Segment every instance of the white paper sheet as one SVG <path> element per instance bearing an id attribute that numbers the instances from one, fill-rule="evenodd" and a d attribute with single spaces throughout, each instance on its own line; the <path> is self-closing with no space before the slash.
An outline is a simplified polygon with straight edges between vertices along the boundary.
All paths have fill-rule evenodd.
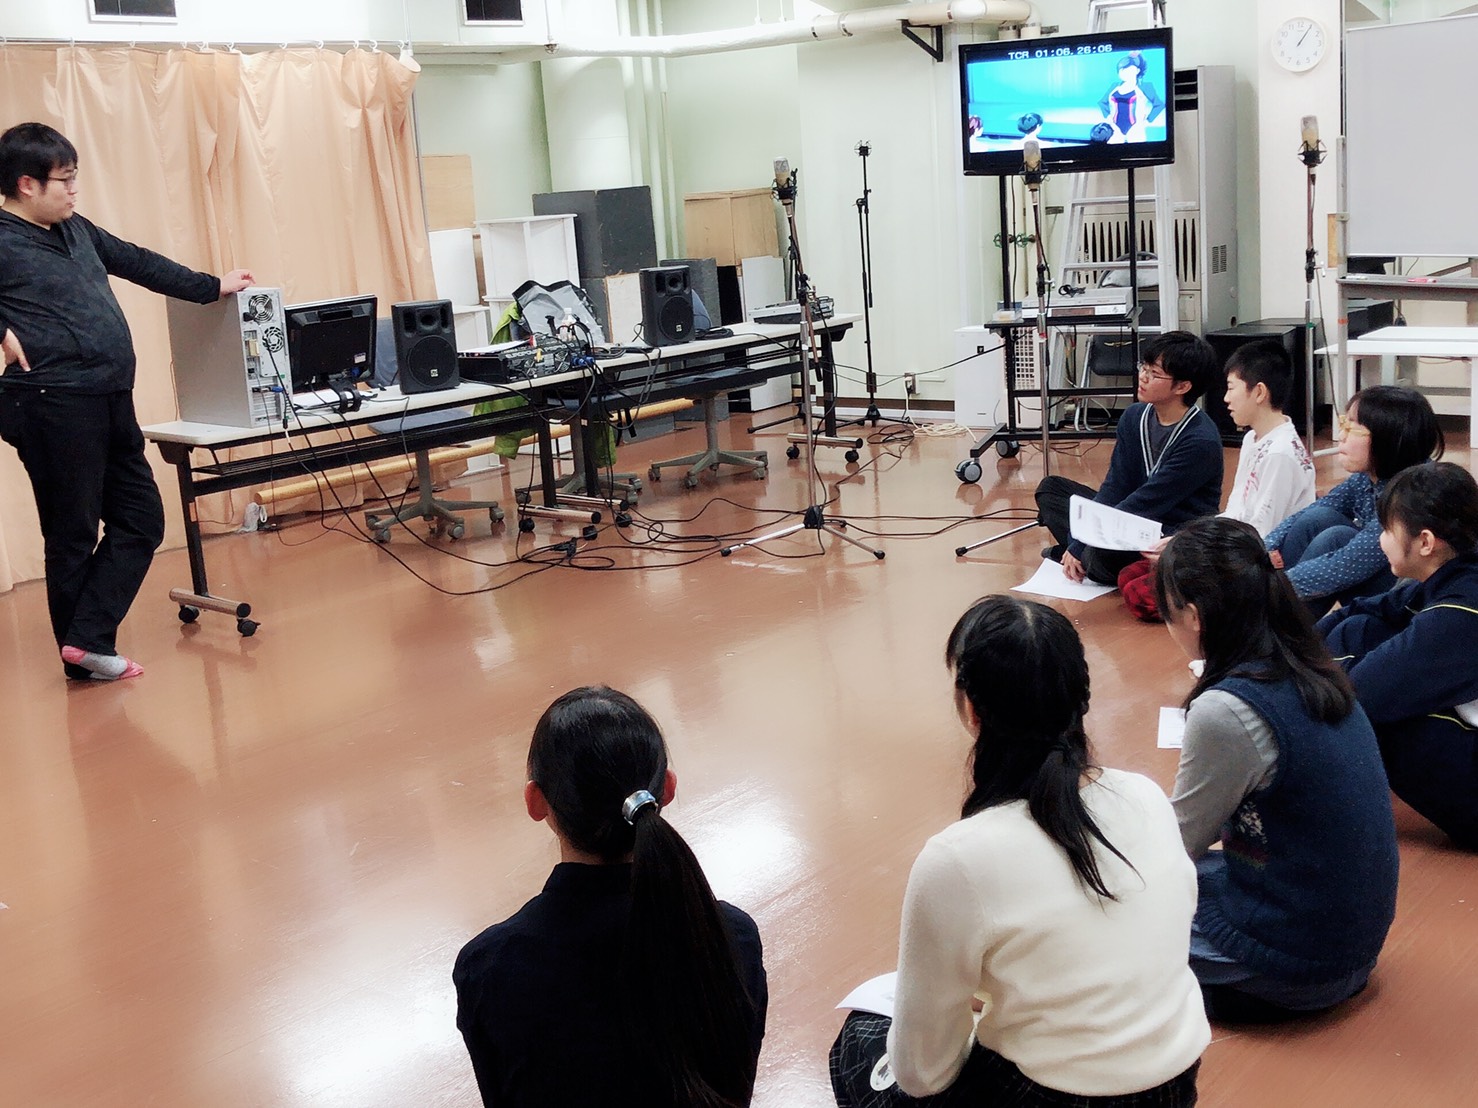
<path id="1" fill-rule="evenodd" d="M 1074 539 L 1101 550 L 1144 551 L 1156 545 L 1162 537 L 1160 523 L 1098 503 L 1074 494 L 1070 499 L 1069 510 L 1070 532 Z"/>
<path id="2" fill-rule="evenodd" d="M 1056 598 L 1087 601 L 1115 591 L 1113 586 L 1099 584 L 1086 579 L 1081 582 L 1072 582 L 1066 577 L 1060 564 L 1049 559 L 1043 559 L 1037 571 L 1027 582 L 1013 587 L 1012 591 L 1017 591 Z"/>
<path id="3" fill-rule="evenodd" d="M 891 1017 L 894 1013 L 897 973 L 894 971 L 871 979 L 854 988 L 836 1007 L 840 1009 L 850 1009 Z"/>
<path id="4" fill-rule="evenodd" d="M 1163 749 L 1178 749 L 1182 748 L 1186 719 L 1184 709 L 1171 707 L 1161 707 L 1159 713 L 1157 747 Z"/>

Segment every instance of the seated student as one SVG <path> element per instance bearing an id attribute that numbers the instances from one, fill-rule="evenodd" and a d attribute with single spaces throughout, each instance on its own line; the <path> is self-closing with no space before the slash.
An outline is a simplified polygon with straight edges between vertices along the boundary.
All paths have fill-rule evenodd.
<path id="1" fill-rule="evenodd" d="M 1248 428 L 1241 445 L 1237 470 L 1223 517 L 1245 521 L 1264 535 L 1289 515 L 1314 503 L 1314 465 L 1291 419 L 1283 413 L 1293 382 L 1292 362 L 1282 344 L 1274 340 L 1261 340 L 1244 345 L 1232 354 L 1225 368 L 1227 383 L 1224 399 L 1235 425 Z M 1159 621 L 1152 570 L 1162 544 L 1153 552 L 1123 569 L 1117 583 L 1128 609 L 1143 621 Z"/>
<path id="2" fill-rule="evenodd" d="M 1191 935 L 1191 962 L 1214 1020 L 1273 1020 L 1328 1008 L 1364 989 L 1394 916 L 1398 858 L 1388 785 L 1373 731 L 1342 670 L 1333 662 L 1285 576 L 1274 569 L 1254 528 L 1242 522 L 1214 517 L 1189 524 L 1169 541 L 1157 566 L 1158 601 L 1172 639 L 1192 658 L 1204 659 L 1204 669 L 1188 698 L 1184 743 L 1172 798 L 1186 850 L 1198 866 L 1199 898 Z"/>
<path id="3" fill-rule="evenodd" d="M 1444 439 L 1428 400 L 1413 389 L 1396 386 L 1376 386 L 1356 392 L 1340 421 L 1340 463 L 1352 475 L 1308 507 L 1284 520 L 1264 538 L 1275 565 L 1286 570 L 1295 590 L 1318 618 L 1335 603 L 1387 591 L 1396 583 L 1380 546 L 1380 527 L 1375 504 L 1384 483 L 1403 470 L 1443 454 Z"/>
<path id="4" fill-rule="evenodd" d="M 1140 558 L 1140 553 L 1094 549 L 1070 537 L 1068 500 L 1075 494 L 1160 523 L 1168 534 L 1192 519 L 1214 514 L 1219 506 L 1223 473 L 1223 452 L 1219 434 L 1211 419 L 1193 405 L 1217 372 L 1216 356 L 1206 341 L 1185 331 L 1172 331 L 1147 341 L 1142 348 L 1136 402 L 1121 415 L 1107 475 L 1100 490 L 1060 476 L 1048 476 L 1039 483 L 1035 495 L 1041 523 L 1049 529 L 1056 543 L 1042 553 L 1062 563 L 1066 577 L 1076 582 L 1086 578 L 1113 585 L 1122 569 Z"/>
<path id="5" fill-rule="evenodd" d="M 1410 467 L 1391 479 L 1378 500 L 1382 547 L 1396 576 L 1410 580 L 1382 596 L 1357 600 L 1327 615 L 1318 625 L 1337 661 L 1345 667 L 1361 704 L 1374 725 L 1393 792 L 1464 847 L 1478 850 L 1478 659 L 1471 645 L 1478 640 L 1478 483 L 1458 465 L 1439 462 Z"/>
<path id="6" fill-rule="evenodd" d="M 728 1108 L 750 1102 L 766 1017 L 767 987 L 759 936 L 749 915 L 714 898 L 691 850 L 661 814 L 677 787 L 662 736 L 654 720 L 630 697 L 605 687 L 588 687 L 565 693 L 547 709 L 533 730 L 523 800 L 532 819 L 547 821 L 559 841 L 561 858 L 540 893 L 511 918 L 484 931 L 461 949 L 454 972 L 459 1021 L 485 1105 L 557 1108 L 580 1105 Z"/>
<path id="7" fill-rule="evenodd" d="M 958 621 L 948 639 L 945 658 L 954 675 L 956 709 L 971 737 L 971 787 L 960 820 L 929 839 L 912 868 L 904 901 L 894 1019 L 860 1012 L 848 1017 L 831 1051 L 831 1075 L 838 1106 L 856 1108 L 912 1105 L 928 1095 L 927 1105 L 1090 1104 L 1108 1096 L 1115 1107 L 1194 1105 L 1199 1058 L 1209 1040 L 1209 1028 L 1186 956 L 1196 888 L 1167 800 L 1158 785 L 1140 775 L 1093 765 L 1083 724 L 1089 703 L 1089 674 L 1081 640 L 1065 616 L 1038 603 L 997 595 L 978 600 Z"/>

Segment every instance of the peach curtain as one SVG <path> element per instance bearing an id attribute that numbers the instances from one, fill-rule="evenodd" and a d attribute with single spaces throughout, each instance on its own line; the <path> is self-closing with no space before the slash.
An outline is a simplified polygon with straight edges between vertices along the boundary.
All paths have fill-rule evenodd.
<path id="1" fill-rule="evenodd" d="M 281 287 L 288 302 L 374 292 L 383 304 L 434 296 L 416 153 L 411 98 L 416 74 L 392 55 L 368 50 L 292 49 L 249 55 L 217 51 L 17 47 L 0 47 L 0 129 L 29 119 L 48 123 L 65 133 L 79 150 L 79 211 L 113 233 L 206 272 L 251 268 L 259 284 Z M 164 299 L 124 282 L 114 286 L 131 326 L 139 361 L 135 401 L 142 424 L 177 419 Z M 42 546 L 27 478 L 12 449 L 0 447 L 0 590 L 42 575 Z M 167 547 L 183 541 L 173 475 L 150 448 L 170 521 Z M 237 492 L 202 505 L 202 516 L 227 529 L 240 520 L 246 496 Z"/>

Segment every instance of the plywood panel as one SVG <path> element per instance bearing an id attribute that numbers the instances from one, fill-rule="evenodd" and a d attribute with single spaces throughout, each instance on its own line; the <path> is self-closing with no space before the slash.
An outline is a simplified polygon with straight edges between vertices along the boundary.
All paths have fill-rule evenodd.
<path id="1" fill-rule="evenodd" d="M 424 191 L 429 231 L 472 226 L 476 216 L 471 159 L 469 155 L 432 155 L 421 158 Z"/>

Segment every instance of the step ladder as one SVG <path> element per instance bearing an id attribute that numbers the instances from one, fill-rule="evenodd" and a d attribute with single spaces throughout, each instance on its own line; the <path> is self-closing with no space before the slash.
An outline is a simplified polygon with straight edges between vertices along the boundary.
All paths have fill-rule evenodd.
<path id="1" fill-rule="evenodd" d="M 1154 263 L 1139 263 L 1137 269 L 1153 264 L 1158 280 L 1159 325 L 1139 326 L 1137 311 L 1131 313 L 1132 333 L 1158 333 L 1179 328 L 1179 292 L 1174 249 L 1174 207 L 1171 195 L 1171 166 L 1164 164 L 1153 167 L 1153 191 L 1147 195 L 1135 193 L 1135 211 L 1131 219 L 1126 210 L 1128 252 L 1133 256 L 1145 251 L 1152 245 L 1141 240 L 1138 213 L 1153 205 Z M 1131 262 L 1086 258 L 1083 250 L 1088 219 L 1106 209 L 1127 208 L 1129 193 L 1109 196 L 1089 196 L 1089 173 L 1075 173 L 1070 178 L 1071 195 L 1064 208 L 1067 223 L 1058 250 L 1057 280 L 1076 285 L 1075 276 L 1131 269 Z M 1143 12 L 1147 27 L 1165 27 L 1165 0 L 1089 0 L 1088 33 L 1106 31 L 1110 14 L 1119 10 Z M 1054 339 L 1050 365 L 1057 367 L 1053 376 L 1064 374 L 1066 339 L 1060 332 Z M 1174 80 L 1166 91 L 1167 111 L 1174 111 Z M 1131 305 L 1138 305 L 1138 289 L 1132 291 Z M 1086 356 L 1080 363 L 1080 370 L 1086 366 Z"/>

